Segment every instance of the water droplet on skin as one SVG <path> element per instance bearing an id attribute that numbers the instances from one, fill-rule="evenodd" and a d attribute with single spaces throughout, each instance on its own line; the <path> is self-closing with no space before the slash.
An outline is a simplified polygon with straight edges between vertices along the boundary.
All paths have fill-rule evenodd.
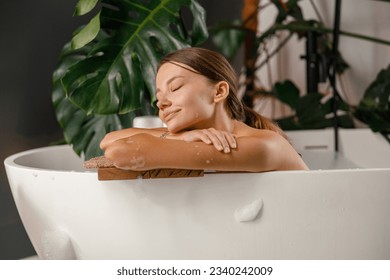
<path id="1" fill-rule="evenodd" d="M 137 169 L 141 168 L 145 166 L 145 158 L 143 156 L 139 156 L 137 157 L 133 157 L 130 161 L 131 164 L 130 169 Z"/>
<path id="2" fill-rule="evenodd" d="M 198 153 L 195 155 L 199 156 L 200 154 L 200 152 L 196 152 Z"/>
<path id="3" fill-rule="evenodd" d="M 206 164 L 210 164 L 210 160 L 206 160 Z"/>

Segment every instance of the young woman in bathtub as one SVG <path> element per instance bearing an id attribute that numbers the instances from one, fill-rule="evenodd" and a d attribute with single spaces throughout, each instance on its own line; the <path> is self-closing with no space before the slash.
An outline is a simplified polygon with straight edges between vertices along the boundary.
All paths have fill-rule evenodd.
<path id="1" fill-rule="evenodd" d="M 249 171 L 253 172 L 281 170 L 307 170 L 308 168 L 300 156 L 289 143 L 281 129 L 270 121 L 243 105 L 236 96 L 237 86 L 237 77 L 229 62 L 221 55 L 215 52 L 200 48 L 185 48 L 170 54 L 161 61 L 156 77 L 157 103 L 161 120 L 166 124 L 167 128 L 148 129 L 130 128 L 108 133 L 102 141 L 101 146 L 105 153 L 105 157 L 111 161 L 115 166 L 122 169 L 141 170 L 168 168 L 231 171 Z"/>

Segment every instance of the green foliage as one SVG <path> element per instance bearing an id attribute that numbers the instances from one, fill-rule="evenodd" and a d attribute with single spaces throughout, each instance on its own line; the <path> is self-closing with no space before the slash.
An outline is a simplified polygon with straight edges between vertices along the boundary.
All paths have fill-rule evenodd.
<path id="1" fill-rule="evenodd" d="M 233 20 L 232 22 L 228 21 L 222 21 L 215 26 L 215 27 L 211 29 L 212 36 L 212 40 L 214 44 L 217 48 L 224 56 L 230 60 L 232 60 L 235 56 L 242 45 L 244 41 L 246 31 L 242 28 L 242 24 L 240 20 Z"/>
<path id="2" fill-rule="evenodd" d="M 99 0 L 79 0 L 77 4 L 76 5 L 74 15 L 79 16 L 84 15 L 91 11 L 97 4 Z"/>
<path id="3" fill-rule="evenodd" d="M 72 49 L 78 49 L 84 46 L 89 43 L 96 37 L 100 30 L 100 12 L 95 16 L 94 16 L 88 24 L 78 32 L 75 34 L 71 42 L 72 43 L 71 45 Z"/>
<path id="4" fill-rule="evenodd" d="M 360 102 L 355 112 L 356 118 L 368 124 L 373 131 L 378 132 L 386 133 L 390 133 L 390 64 L 386 69 L 382 69 L 378 74 L 376 78 L 369 86 L 366 90 L 363 98 Z"/>
<path id="5" fill-rule="evenodd" d="M 62 80 L 66 94 L 71 101 L 89 114 L 93 113 L 98 114 L 126 113 L 141 107 L 142 96 L 147 93 L 152 103 L 155 98 L 155 88 L 154 79 L 158 63 L 162 56 L 174 50 L 196 44 L 207 38 L 207 31 L 205 26 L 203 9 L 193 0 L 174 0 L 146 1 L 142 2 L 134 0 L 128 1 L 111 1 L 103 0 L 100 15 L 100 24 L 102 29 L 107 31 L 108 36 L 101 40 L 91 42 L 92 46 L 91 50 L 87 57 L 68 69 Z M 194 21 L 192 30 L 186 30 L 182 21 L 179 11 L 182 6 L 187 6 L 192 12 Z M 86 33 L 89 42 L 91 33 Z M 81 35 L 81 31 L 75 35 Z"/>
<path id="6" fill-rule="evenodd" d="M 297 103 L 299 99 L 299 90 L 293 82 L 289 80 L 287 80 L 283 82 L 276 82 L 273 89 L 275 95 L 278 99 L 292 108 L 296 108 L 297 107 Z"/>
<path id="7" fill-rule="evenodd" d="M 299 91 L 292 81 L 287 80 L 283 82 L 277 82 L 274 86 L 273 92 L 278 99 L 290 107 L 296 114 L 280 119 L 276 120 L 282 129 L 287 130 L 310 129 L 319 129 L 333 126 L 334 122 L 334 117 L 332 107 L 333 98 L 326 98 L 323 94 L 317 93 L 311 93 L 300 97 Z M 350 111 L 350 106 L 341 100 L 338 103 L 338 111 L 340 112 L 337 116 L 338 126 L 346 128 L 352 128 L 354 126 Z"/>
<path id="8" fill-rule="evenodd" d="M 137 112 L 141 110 L 143 114 L 152 114 L 154 110 L 150 107 L 155 100 L 155 78 L 157 65 L 161 58 L 169 52 L 203 42 L 208 36 L 205 20 L 205 13 L 202 7 L 194 0 L 163 0 L 159 1 L 137 0 L 101 0 L 101 9 L 93 19 L 83 28 L 76 31 L 72 40 L 72 44 L 67 44 L 62 51 L 59 64 L 53 75 L 53 101 L 58 121 L 63 129 L 66 142 L 72 145 L 77 154 L 85 154 L 86 159 L 101 154 L 99 143 L 107 132 L 131 126 L 132 120 Z M 77 4 L 75 14 L 80 15 L 92 11 L 98 2 L 94 1 L 80 0 Z M 191 28 L 187 28 L 181 16 L 181 11 L 184 7 L 192 12 L 192 21 Z"/>
<path id="9" fill-rule="evenodd" d="M 103 154 L 99 147 L 99 143 L 106 133 L 110 131 L 124 128 L 130 126 L 134 117 L 133 112 L 121 115 L 117 114 L 103 115 L 92 114 L 88 115 L 82 110 L 73 104 L 67 99 L 61 80 L 69 68 L 73 65 L 84 59 L 88 54 L 91 48 L 87 46 L 77 51 L 71 49 L 70 42 L 62 50 L 60 63 L 53 74 L 53 86 L 52 99 L 57 119 L 63 130 L 64 139 L 68 143 L 72 144 L 74 151 L 80 156 L 83 152 L 86 159 Z"/>

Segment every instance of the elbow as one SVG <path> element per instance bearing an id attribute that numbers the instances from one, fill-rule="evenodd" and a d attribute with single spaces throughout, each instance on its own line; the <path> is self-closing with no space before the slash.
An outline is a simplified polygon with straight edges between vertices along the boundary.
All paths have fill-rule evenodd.
<path id="1" fill-rule="evenodd" d="M 107 133 L 101 141 L 100 144 L 100 150 L 101 148 L 104 152 L 108 147 L 114 140 L 114 132 L 110 132 L 108 133 Z"/>
<path id="2" fill-rule="evenodd" d="M 127 138 L 116 140 L 109 143 L 105 149 L 104 155 L 108 160 L 112 162 L 114 166 L 121 169 L 132 170 L 145 170 L 149 168 L 146 164 L 146 158 L 148 158 L 148 147 L 144 147 L 143 141 L 144 139 L 140 133 L 139 135 Z"/>
<path id="3" fill-rule="evenodd" d="M 126 150 L 122 142 L 123 141 L 116 141 L 110 144 L 107 144 L 107 146 L 104 146 L 104 155 L 108 160 L 112 162 L 115 167 L 122 169 L 126 169 L 127 165 L 126 160 L 127 156 L 126 155 Z"/>
<path id="4" fill-rule="evenodd" d="M 108 145 L 108 138 L 107 140 L 108 134 L 106 134 L 102 140 L 101 139 L 100 146 L 99 144 L 101 150 L 105 151 Z"/>

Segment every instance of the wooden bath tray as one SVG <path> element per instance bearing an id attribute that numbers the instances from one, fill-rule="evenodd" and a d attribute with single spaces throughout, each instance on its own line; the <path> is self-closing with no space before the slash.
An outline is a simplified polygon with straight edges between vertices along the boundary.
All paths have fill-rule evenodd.
<path id="1" fill-rule="evenodd" d="M 144 171 L 138 171 L 124 170 L 113 167 L 109 168 L 98 168 L 98 180 L 120 180 L 139 179 L 143 179 L 166 178 L 172 178 L 195 177 L 202 177 L 204 174 L 203 170 L 196 170 L 174 169 L 156 169 Z"/>
<path id="2" fill-rule="evenodd" d="M 98 169 L 98 180 L 121 180 L 142 179 L 165 178 L 173 178 L 196 177 L 200 177 L 204 176 L 204 171 L 202 170 L 171 169 L 157 169 L 142 171 L 125 170 L 114 167 L 112 163 L 103 156 L 90 159 L 84 163 L 84 167 L 90 169 Z"/>

